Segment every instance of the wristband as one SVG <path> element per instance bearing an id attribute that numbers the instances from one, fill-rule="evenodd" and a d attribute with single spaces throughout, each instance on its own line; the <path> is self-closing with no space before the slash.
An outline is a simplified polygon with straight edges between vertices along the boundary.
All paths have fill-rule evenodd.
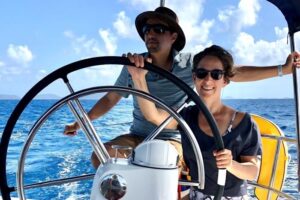
<path id="1" fill-rule="evenodd" d="M 278 65 L 278 76 L 282 77 L 283 75 L 283 68 L 282 70 L 283 66 L 282 65 Z"/>

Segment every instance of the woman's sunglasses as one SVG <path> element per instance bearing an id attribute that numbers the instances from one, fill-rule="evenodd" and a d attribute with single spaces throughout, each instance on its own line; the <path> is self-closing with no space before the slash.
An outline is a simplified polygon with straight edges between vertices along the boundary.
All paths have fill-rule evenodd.
<path id="1" fill-rule="evenodd" d="M 204 79 L 209 73 L 211 77 L 211 78 L 215 80 L 220 80 L 224 74 L 225 72 L 223 70 L 217 69 L 212 70 L 208 70 L 201 68 L 200 68 L 193 70 L 193 71 L 198 79 Z"/>
<path id="2" fill-rule="evenodd" d="M 144 35 L 149 33 L 151 30 L 152 29 L 155 33 L 160 34 L 162 34 L 166 32 L 166 31 L 170 31 L 169 27 L 166 26 L 162 24 L 145 24 L 142 29 L 142 31 Z"/>

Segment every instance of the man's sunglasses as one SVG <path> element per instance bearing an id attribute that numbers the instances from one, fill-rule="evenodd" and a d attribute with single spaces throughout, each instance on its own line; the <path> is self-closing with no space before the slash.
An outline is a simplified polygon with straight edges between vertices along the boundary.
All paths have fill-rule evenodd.
<path id="1" fill-rule="evenodd" d="M 162 34 L 166 32 L 166 31 L 170 31 L 170 28 L 162 24 L 145 24 L 142 29 L 142 31 L 144 35 L 149 33 L 151 30 L 152 29 L 155 33 L 160 34 Z"/>
<path id="2" fill-rule="evenodd" d="M 223 70 L 217 69 L 212 70 L 208 70 L 201 68 L 199 68 L 192 71 L 195 73 L 196 77 L 200 79 L 204 79 L 209 73 L 211 77 L 211 78 L 215 80 L 220 80 L 224 74 L 225 72 Z"/>

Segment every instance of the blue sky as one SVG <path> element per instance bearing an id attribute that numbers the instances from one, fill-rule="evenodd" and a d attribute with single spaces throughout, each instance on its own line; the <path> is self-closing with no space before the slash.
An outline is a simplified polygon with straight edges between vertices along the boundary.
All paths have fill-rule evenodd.
<path id="1" fill-rule="evenodd" d="M 48 74 L 62 66 L 84 58 L 99 56 L 115 55 L 119 56 L 127 52 L 145 52 L 145 46 L 136 32 L 134 24 L 135 17 L 140 13 L 146 10 L 154 10 L 159 4 L 160 0 L 123 0 L 109 1 L 91 0 L 87 1 L 80 0 L 42 1 L 35 0 L 17 1 L 2 0 L 0 8 L 0 22 L 2 26 L 0 38 L 0 94 L 16 95 L 22 97 L 31 87 Z M 165 4 L 179 14 L 179 22 L 186 34 L 187 42 L 183 52 L 197 52 L 212 44 L 218 44 L 231 51 L 237 64 L 252 65 L 272 65 L 284 63 L 290 49 L 287 39 L 287 26 L 284 18 L 276 7 L 265 0 L 191 0 L 187 1 L 171 0 L 165 0 Z M 282 77 L 249 83 L 232 83 L 224 90 L 223 97 L 244 98 L 280 98 L 293 97 L 292 82 L 291 76 Z M 75 89 L 104 84 L 112 84 L 118 75 L 120 67 L 111 66 L 106 68 L 87 69 L 73 74 L 70 78 Z M 67 94 L 66 87 L 60 83 L 55 83 L 43 92 L 63 96 Z M 295 38 L 296 44 L 300 44 L 300 37 L 297 33 Z"/>

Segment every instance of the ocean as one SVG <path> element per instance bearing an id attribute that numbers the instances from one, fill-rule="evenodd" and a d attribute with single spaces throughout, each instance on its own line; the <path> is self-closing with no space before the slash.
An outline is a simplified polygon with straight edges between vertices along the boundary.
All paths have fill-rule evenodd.
<path id="1" fill-rule="evenodd" d="M 50 116 L 38 131 L 31 144 L 25 160 L 24 179 L 24 184 L 29 184 L 36 183 L 40 181 L 58 179 L 86 174 L 96 173 L 90 162 L 91 146 L 85 136 L 80 130 L 75 137 L 70 137 L 63 135 L 64 125 L 73 122 L 75 119 L 67 106 L 63 106 Z M 235 99 L 233 100 L 224 100 L 225 104 L 242 111 L 256 114 L 264 117 L 276 123 L 284 132 L 287 137 L 295 139 L 295 120 L 294 101 L 290 99 Z M 44 112 L 56 102 L 56 100 L 33 100 L 20 117 L 16 125 L 11 138 L 8 151 L 7 167 L 8 186 L 16 186 L 16 174 L 18 159 L 28 133 L 33 124 Z M 132 115 L 132 109 L 131 100 L 123 100 L 107 114 L 97 120 L 92 121 L 97 131 L 101 136 L 101 140 L 104 142 L 118 135 L 128 132 Z M 57 186 L 45 187 L 25 190 L 26 197 L 29 199 L 43 199 L 47 200 L 54 199 L 89 199 L 90 191 L 92 184 L 92 180 L 86 180 L 78 182 L 70 183 Z M 297 198 L 300 198 L 297 189 L 298 182 L 297 169 L 297 152 L 295 144 L 288 143 L 290 160 L 289 162 L 287 175 L 284 186 L 283 191 Z M 0 138 L 2 136 L 5 125 L 18 100 L 0 100 Z M 87 100 L 80 100 L 87 111 L 95 104 L 96 100 Z M 12 196 L 16 197 L 18 195 L 14 192 Z"/>

